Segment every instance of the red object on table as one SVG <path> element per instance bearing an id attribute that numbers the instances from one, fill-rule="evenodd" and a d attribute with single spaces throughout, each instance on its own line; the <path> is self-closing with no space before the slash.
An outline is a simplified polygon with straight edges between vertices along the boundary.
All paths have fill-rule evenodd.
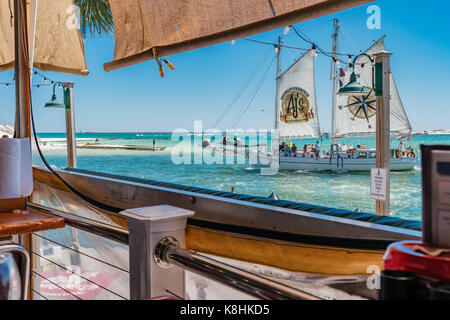
<path id="1" fill-rule="evenodd" d="M 397 270 L 410 272 L 442 281 L 450 281 L 450 249 L 446 248 L 435 247 L 431 245 L 425 244 L 418 241 L 401 241 L 389 245 L 383 258 L 385 270 Z"/>

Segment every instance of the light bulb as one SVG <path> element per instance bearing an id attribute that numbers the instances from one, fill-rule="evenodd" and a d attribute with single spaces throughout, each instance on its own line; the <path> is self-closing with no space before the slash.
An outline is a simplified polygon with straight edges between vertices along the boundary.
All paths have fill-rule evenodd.
<path id="1" fill-rule="evenodd" d="M 274 50 L 276 54 L 277 52 L 278 54 L 279 50 L 278 46 L 274 46 Z"/>
<path id="2" fill-rule="evenodd" d="M 290 26 L 286 26 L 283 31 L 283 32 L 285 35 L 289 34 L 290 30 Z"/>
<path id="3" fill-rule="evenodd" d="M 351 63 L 352 61 L 352 57 L 350 54 L 348 57 L 348 62 Z"/>
<path id="4" fill-rule="evenodd" d="M 316 47 L 313 43 L 311 54 L 313 57 L 317 57 L 317 52 Z"/>
<path id="5" fill-rule="evenodd" d="M 235 40 L 232 40 L 231 43 L 231 45 L 234 45 L 235 44 Z"/>

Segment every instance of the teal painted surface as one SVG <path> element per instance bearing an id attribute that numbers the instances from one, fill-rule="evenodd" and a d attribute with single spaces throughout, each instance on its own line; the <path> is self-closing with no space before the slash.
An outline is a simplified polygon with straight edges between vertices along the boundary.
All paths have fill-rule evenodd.
<path id="1" fill-rule="evenodd" d="M 172 134 L 168 133 L 77 133 L 77 138 L 99 139 L 102 144 L 127 144 L 151 146 L 156 138 L 156 146 L 167 146 L 164 152 L 111 150 L 78 150 L 78 168 L 172 183 L 205 188 L 228 192 L 234 187 L 237 193 L 261 197 L 266 197 L 275 191 L 281 199 L 340 209 L 353 210 L 359 208 L 364 212 L 375 212 L 375 201 L 371 200 L 369 195 L 370 183 L 370 172 L 343 173 L 325 172 L 281 172 L 272 176 L 260 175 L 259 170 L 250 168 L 247 164 L 190 164 L 174 165 L 171 159 L 171 151 L 179 142 L 170 140 Z M 417 220 L 421 220 L 421 172 L 420 159 L 418 165 L 414 170 L 402 172 L 391 172 L 391 210 L 394 217 Z M 42 143 L 43 151 L 50 163 L 60 167 L 66 167 L 65 144 L 52 143 L 53 139 L 63 138 L 65 134 L 38 134 L 46 144 Z M 413 138 L 412 144 L 417 154 L 420 144 L 450 144 L 450 135 L 420 135 Z M 341 144 L 365 144 L 369 147 L 375 147 L 375 139 L 354 139 L 340 139 Z M 317 139 L 293 140 L 301 149 L 305 143 L 314 143 Z M 329 139 L 321 140 L 322 150 L 329 149 Z M 32 157 L 35 164 L 41 163 L 36 151 Z M 396 147 L 400 141 L 392 141 L 391 147 Z M 193 138 L 184 146 L 193 146 Z"/>

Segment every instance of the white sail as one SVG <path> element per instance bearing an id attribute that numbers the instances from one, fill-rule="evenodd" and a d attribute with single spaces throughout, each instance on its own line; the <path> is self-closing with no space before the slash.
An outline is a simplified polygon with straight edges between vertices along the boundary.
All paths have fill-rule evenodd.
<path id="1" fill-rule="evenodd" d="M 355 68 L 355 72 L 359 77 L 359 82 L 370 90 L 372 95 L 359 98 L 366 102 L 366 108 L 361 108 L 357 98 L 337 95 L 336 105 L 337 107 L 335 119 L 335 130 L 334 137 L 340 138 L 357 134 L 363 135 L 376 133 L 376 108 L 375 97 L 372 88 L 372 65 L 367 57 L 362 56 L 358 58 Z M 397 89 L 392 73 L 390 74 L 391 111 L 390 123 L 391 133 L 405 136 L 409 136 L 412 130 Z M 371 56 L 376 53 L 385 50 L 384 37 L 371 46 L 365 53 Z M 352 70 L 348 69 L 342 70 L 337 82 L 337 91 L 342 86 L 348 83 Z M 352 103 L 357 104 L 352 107 Z"/>
<path id="2" fill-rule="evenodd" d="M 283 73 L 277 78 L 277 100 L 276 104 L 277 112 L 277 127 L 280 139 L 290 138 L 311 137 L 320 137 L 320 129 L 316 101 L 316 97 L 314 73 L 314 58 L 311 54 L 311 50 L 306 52 Z"/>

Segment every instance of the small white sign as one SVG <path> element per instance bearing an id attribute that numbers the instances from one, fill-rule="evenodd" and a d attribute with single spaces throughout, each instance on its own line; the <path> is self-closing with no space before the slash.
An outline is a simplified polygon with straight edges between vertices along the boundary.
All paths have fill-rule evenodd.
<path id="1" fill-rule="evenodd" d="M 387 175 L 387 171 L 386 169 L 378 168 L 372 168 L 371 171 L 371 184 L 370 193 L 371 199 L 376 200 L 380 200 L 385 201 L 386 199 L 386 187 Z"/>

